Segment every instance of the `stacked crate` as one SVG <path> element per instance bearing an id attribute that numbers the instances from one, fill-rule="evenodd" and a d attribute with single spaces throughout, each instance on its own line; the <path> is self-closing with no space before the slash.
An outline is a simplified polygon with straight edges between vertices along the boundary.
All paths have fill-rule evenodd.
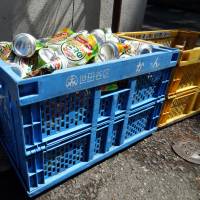
<path id="1" fill-rule="evenodd" d="M 178 49 L 165 48 L 154 46 L 153 53 L 120 60 L 115 60 L 100 64 L 94 64 L 56 71 L 55 73 L 47 75 L 26 79 L 19 78 L 11 69 L 9 65 L 0 60 L 0 121 L 2 128 L 0 132 L 0 140 L 29 196 L 34 196 L 77 173 L 142 139 L 156 131 L 161 109 L 172 70 L 176 65 L 179 53 Z M 115 91 L 101 92 L 101 86 L 112 83 L 117 82 L 119 88 Z"/>
<path id="2" fill-rule="evenodd" d="M 178 48 L 181 50 L 179 60 L 176 67 L 173 71 L 165 101 L 163 106 L 161 115 L 158 126 L 163 127 L 194 115 L 200 112 L 200 39 L 200 33 L 196 32 L 189 31 L 173 30 L 162 30 L 158 31 L 136 32 L 121 33 L 119 35 L 122 37 L 129 39 L 136 38 L 149 41 L 151 43 L 158 43 L 165 46 Z"/>

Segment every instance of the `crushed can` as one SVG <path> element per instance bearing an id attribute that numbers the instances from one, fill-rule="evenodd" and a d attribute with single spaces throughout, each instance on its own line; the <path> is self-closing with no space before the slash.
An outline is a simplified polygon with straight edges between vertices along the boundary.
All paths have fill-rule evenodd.
<path id="1" fill-rule="evenodd" d="M 120 42 L 120 38 L 116 35 L 112 33 L 112 29 L 110 28 L 106 28 L 104 29 L 106 41 L 107 42 L 119 43 Z"/>
<path id="2" fill-rule="evenodd" d="M 99 56 L 104 59 L 105 59 L 104 61 L 112 60 L 114 59 L 118 59 L 120 55 L 119 52 L 118 46 L 115 43 L 111 42 L 105 42 L 107 43 L 103 43 L 100 48 L 99 53 L 100 55 Z"/>
<path id="3" fill-rule="evenodd" d="M 38 66 L 42 66 L 48 63 L 55 57 L 55 53 L 52 49 L 48 48 L 43 48 L 39 50 L 38 55 Z"/>
<path id="4" fill-rule="evenodd" d="M 95 29 L 91 32 L 92 36 L 93 34 L 97 40 L 98 44 L 101 45 L 106 42 L 106 37 L 105 32 L 101 29 Z"/>
<path id="5" fill-rule="evenodd" d="M 28 77 L 31 77 L 43 75 L 51 73 L 57 70 L 64 69 L 68 67 L 68 63 L 66 59 L 62 56 L 57 57 L 55 56 L 52 58 L 51 58 L 50 62 L 45 64 L 46 65 L 44 65 L 33 70 L 29 73 L 28 72 Z"/>
<path id="6" fill-rule="evenodd" d="M 145 43 L 137 41 L 132 40 L 128 40 L 124 42 L 126 44 L 130 46 L 128 47 L 130 47 L 128 52 L 127 53 L 127 54 L 134 55 L 140 55 L 150 53 L 152 53 L 152 49 L 153 49 L 152 45 Z"/>
<path id="7" fill-rule="evenodd" d="M 10 42 L 0 42 L 0 59 L 1 59 L 5 61 L 7 61 L 11 55 L 12 53 L 12 43 Z"/>
<path id="8" fill-rule="evenodd" d="M 73 67 L 74 66 L 87 64 L 92 58 L 94 58 L 98 50 L 98 46 L 96 38 L 92 35 L 91 34 L 87 35 L 77 35 L 76 37 L 72 38 L 70 38 L 65 42 L 61 45 L 57 47 L 57 55 L 61 55 L 65 57 L 68 61 L 69 67 Z M 50 48 L 52 48 L 56 49 L 55 46 L 50 46 Z"/>
<path id="9" fill-rule="evenodd" d="M 22 78 L 24 78 L 28 77 L 28 74 L 31 73 L 33 65 L 34 65 L 34 60 L 29 58 L 25 58 L 19 57 L 16 56 L 14 60 L 14 63 L 11 63 L 11 66 L 12 70 Z"/>
<path id="10" fill-rule="evenodd" d="M 65 41 L 67 38 L 74 34 L 74 30 L 73 32 L 70 28 L 65 28 L 61 30 L 54 35 L 50 38 L 49 37 L 48 43 L 55 43 L 53 44 Z"/>

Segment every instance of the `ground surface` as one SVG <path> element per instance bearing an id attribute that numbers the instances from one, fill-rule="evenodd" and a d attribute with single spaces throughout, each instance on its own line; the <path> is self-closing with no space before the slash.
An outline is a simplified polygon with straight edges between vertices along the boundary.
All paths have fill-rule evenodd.
<path id="1" fill-rule="evenodd" d="M 150 137 L 130 148 L 110 158 L 102 163 L 71 179 L 65 182 L 36 198 L 36 200 L 135 200 L 200 200 L 200 165 L 190 164 L 179 157 L 170 149 L 173 142 L 182 138 L 189 138 L 200 141 L 200 115 L 161 130 L 151 137 Z M 159 28 L 190 28 L 196 30 L 200 30 L 200 15 L 179 10 L 172 9 L 168 10 L 161 8 L 149 6 L 147 10 L 144 26 L 145 29 Z M 26 199 L 22 189 L 13 171 L 11 170 L 0 174 L 0 193 L 1 197 L 7 197 L 0 200 L 22 200 Z"/>
<path id="2" fill-rule="evenodd" d="M 200 140 L 196 133 L 200 133 L 200 116 L 191 119 L 162 130 L 158 132 L 154 135 L 121 153 L 98 165 L 84 173 L 61 185 L 48 193 L 41 196 L 36 200 L 51 200 L 55 199 L 62 200 L 88 199 L 107 200 L 126 200 L 131 199 L 142 200 L 146 199 L 151 200 L 200 200 L 200 165 L 194 165 L 183 160 L 174 153 L 171 149 L 173 142 L 181 138 L 191 138 L 196 140 Z"/>
<path id="3" fill-rule="evenodd" d="M 200 200 L 200 165 L 196 165 L 185 161 L 176 155 L 171 149 L 171 145 L 177 140 L 187 138 L 200 141 L 200 116 L 196 116 L 159 131 L 159 132 L 130 148 L 112 157 L 100 164 L 65 182 L 36 198 L 36 200 L 163 200 Z M 13 172 L 11 170 L 6 173 L 0 173 L 0 195 L 4 194 L 8 197 L 4 200 L 10 199 L 21 200 L 25 199 L 22 189 Z"/>

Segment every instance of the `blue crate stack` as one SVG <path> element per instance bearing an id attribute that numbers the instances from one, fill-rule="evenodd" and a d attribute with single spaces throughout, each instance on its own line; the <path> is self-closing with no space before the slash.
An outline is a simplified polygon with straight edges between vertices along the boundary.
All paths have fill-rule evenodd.
<path id="1" fill-rule="evenodd" d="M 156 131 L 157 127 L 157 123 L 165 95 L 172 70 L 176 65 L 179 53 L 177 49 L 154 46 L 153 53 L 126 59 L 110 61 L 106 63 L 94 64 L 56 71 L 55 73 L 29 79 L 21 79 L 11 70 L 9 65 L 0 60 L 0 121 L 2 128 L 0 132 L 0 141 L 7 153 L 13 166 L 29 196 L 34 196 L 40 193 L 79 172 L 110 156 L 115 153 L 150 135 Z M 101 85 L 117 82 L 119 86 L 118 90 L 106 93 L 101 91 Z"/>

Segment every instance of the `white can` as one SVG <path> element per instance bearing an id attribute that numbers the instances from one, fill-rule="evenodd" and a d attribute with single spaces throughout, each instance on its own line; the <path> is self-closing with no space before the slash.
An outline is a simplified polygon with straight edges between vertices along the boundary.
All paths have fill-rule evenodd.
<path id="1" fill-rule="evenodd" d="M 40 49 L 38 55 L 39 56 L 38 61 L 39 66 L 40 66 L 44 65 L 48 63 L 55 57 L 55 53 L 52 49 L 48 48 L 42 48 L 44 49 Z"/>
<path id="2" fill-rule="evenodd" d="M 118 42 L 120 42 L 120 38 L 116 35 L 112 33 L 112 29 L 110 28 L 106 28 L 104 29 L 105 31 L 106 42 L 120 43 Z"/>
<path id="3" fill-rule="evenodd" d="M 93 34 L 97 40 L 98 44 L 101 45 L 106 41 L 106 36 L 103 30 L 101 29 L 96 29 L 92 31 L 91 34 Z"/>

